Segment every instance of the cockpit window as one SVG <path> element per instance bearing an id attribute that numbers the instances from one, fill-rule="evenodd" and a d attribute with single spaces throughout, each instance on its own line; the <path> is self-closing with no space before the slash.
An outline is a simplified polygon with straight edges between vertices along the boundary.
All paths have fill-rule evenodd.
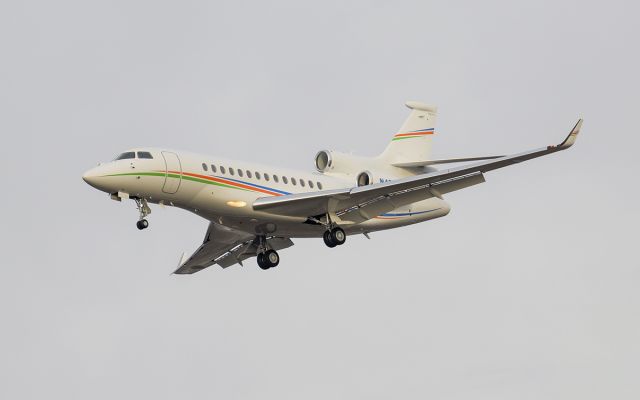
<path id="1" fill-rule="evenodd" d="M 153 157 L 150 152 L 144 151 L 138 151 L 137 154 L 138 158 L 141 159 L 153 159 Z"/>
<path id="2" fill-rule="evenodd" d="M 135 157 L 135 152 L 126 152 L 119 155 L 119 156 L 114 159 L 114 161 L 118 160 L 127 159 L 134 159 Z"/>

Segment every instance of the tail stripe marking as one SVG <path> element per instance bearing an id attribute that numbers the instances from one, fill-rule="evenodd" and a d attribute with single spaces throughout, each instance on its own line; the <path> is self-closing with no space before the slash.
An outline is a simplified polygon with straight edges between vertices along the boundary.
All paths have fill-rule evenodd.
<path id="1" fill-rule="evenodd" d="M 394 136 L 392 140 L 394 141 L 397 140 L 412 138 L 425 136 L 426 135 L 430 135 L 435 133 L 434 128 L 425 128 L 427 129 L 422 129 L 404 133 L 399 133 Z"/>

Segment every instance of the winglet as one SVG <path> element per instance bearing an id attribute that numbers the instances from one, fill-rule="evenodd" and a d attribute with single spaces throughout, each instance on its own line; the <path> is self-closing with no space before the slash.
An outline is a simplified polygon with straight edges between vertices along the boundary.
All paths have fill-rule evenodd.
<path id="1" fill-rule="evenodd" d="M 564 150 L 572 146 L 575 142 L 580 131 L 584 119 L 579 119 L 574 127 L 569 134 L 562 143 L 556 146 L 549 146 L 549 150 L 550 149 Z"/>
<path id="2" fill-rule="evenodd" d="M 175 274 L 185 262 L 186 261 L 185 257 L 185 253 L 183 251 L 182 254 L 181 254 L 177 268 L 171 273 L 174 274 Z"/>

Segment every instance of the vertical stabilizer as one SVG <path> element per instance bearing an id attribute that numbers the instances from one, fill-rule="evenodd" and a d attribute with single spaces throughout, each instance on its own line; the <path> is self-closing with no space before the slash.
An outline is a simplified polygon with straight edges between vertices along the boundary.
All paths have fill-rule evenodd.
<path id="1" fill-rule="evenodd" d="M 431 156 L 431 143 L 435 130 L 437 108 L 434 106 L 412 101 L 410 101 L 405 104 L 411 111 L 408 117 L 400 129 L 393 137 L 391 141 L 384 151 L 380 156 L 383 160 L 391 164 L 398 163 L 408 163 L 429 160 Z"/>

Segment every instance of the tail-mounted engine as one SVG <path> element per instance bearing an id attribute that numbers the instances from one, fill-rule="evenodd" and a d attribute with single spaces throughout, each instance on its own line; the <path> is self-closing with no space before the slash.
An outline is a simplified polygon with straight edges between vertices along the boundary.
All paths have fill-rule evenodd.
<path id="1" fill-rule="evenodd" d="M 318 152 L 315 158 L 315 165 L 317 170 L 323 173 L 331 175 L 343 175 L 352 176 L 358 186 L 368 185 L 374 182 L 374 177 L 371 171 L 375 169 L 375 164 L 376 160 L 373 158 L 363 157 L 327 150 L 323 150 Z"/>

